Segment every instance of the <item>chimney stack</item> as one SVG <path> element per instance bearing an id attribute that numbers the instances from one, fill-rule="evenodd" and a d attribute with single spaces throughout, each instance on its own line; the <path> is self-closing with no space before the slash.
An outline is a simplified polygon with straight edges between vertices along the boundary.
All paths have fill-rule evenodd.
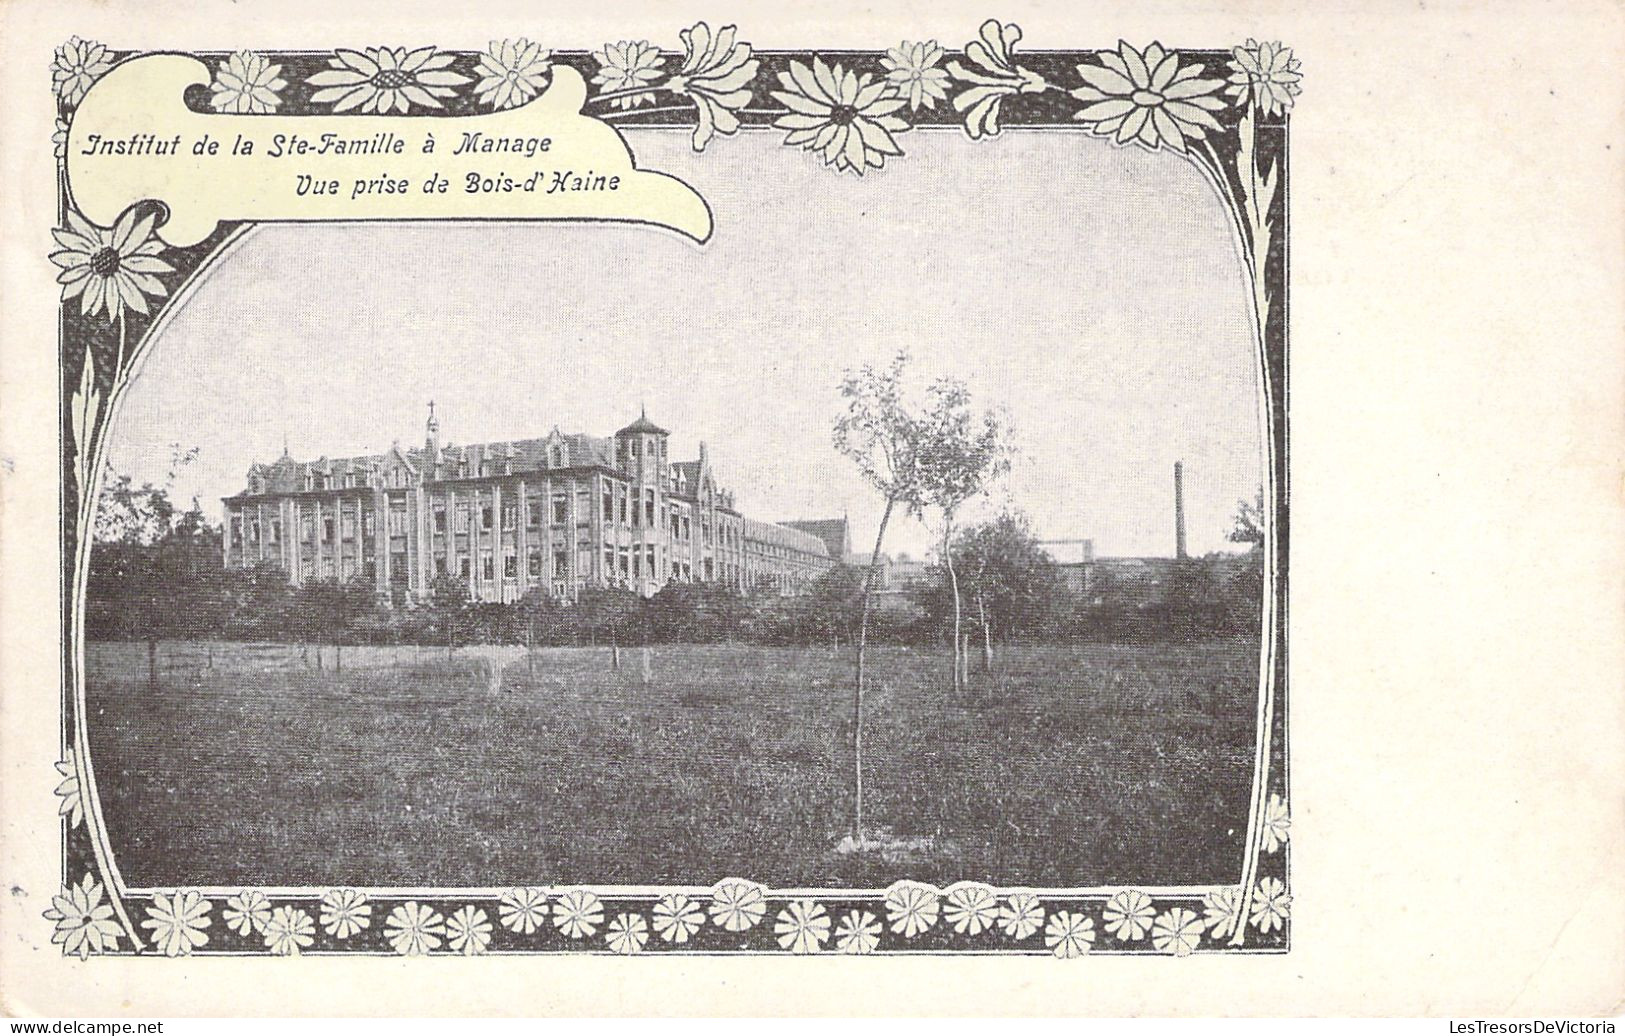
<path id="1" fill-rule="evenodd" d="M 1183 477 L 1182 462 L 1176 460 L 1174 467 L 1175 518 L 1176 528 L 1176 558 L 1182 560 L 1187 558 L 1185 518 L 1183 495 Z"/>

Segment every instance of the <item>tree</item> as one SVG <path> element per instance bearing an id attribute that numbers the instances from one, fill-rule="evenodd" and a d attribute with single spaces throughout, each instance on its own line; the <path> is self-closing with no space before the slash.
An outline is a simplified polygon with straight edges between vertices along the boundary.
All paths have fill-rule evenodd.
<path id="1" fill-rule="evenodd" d="M 468 583 L 442 571 L 433 577 L 429 585 L 425 597 L 430 612 L 432 625 L 446 646 L 448 660 L 457 646 L 468 642 L 472 638 L 471 603 Z"/>
<path id="2" fill-rule="evenodd" d="M 1237 512 L 1233 519 L 1233 527 L 1228 536 L 1229 541 L 1249 544 L 1244 563 L 1229 573 L 1223 587 L 1228 624 L 1235 630 L 1255 630 L 1261 621 L 1264 577 L 1264 551 L 1267 526 L 1263 491 L 1261 486 L 1256 492 L 1254 501 L 1238 501 Z"/>
<path id="3" fill-rule="evenodd" d="M 805 613 L 804 627 L 801 633 L 804 640 L 835 640 L 840 637 L 853 635 L 862 622 L 865 593 L 869 580 L 869 569 L 860 570 L 844 563 L 838 563 L 822 574 L 813 583 L 808 594 L 796 599 Z"/>
<path id="4" fill-rule="evenodd" d="M 741 632 L 746 609 L 744 600 L 731 588 L 718 584 L 671 581 L 644 603 L 647 628 L 652 638 L 665 642 L 716 642 L 735 636 Z"/>
<path id="5" fill-rule="evenodd" d="M 116 472 L 109 463 L 104 469 L 103 484 L 97 506 L 93 535 L 95 544 L 151 544 L 173 531 L 179 512 L 169 496 L 182 469 L 194 461 L 199 453 L 198 447 L 184 449 L 177 443 L 172 443 L 170 466 L 162 486 L 155 486 L 149 481 L 138 487 L 130 475 Z M 194 498 L 193 509 L 201 523 L 201 513 Z"/>
<path id="6" fill-rule="evenodd" d="M 1217 555 L 1203 558 L 1176 558 L 1169 574 L 1167 590 L 1163 602 L 1167 624 L 1165 632 L 1188 637 L 1212 630 L 1224 610 L 1217 573 Z"/>
<path id="7" fill-rule="evenodd" d="M 284 629 L 291 606 L 291 591 L 284 569 L 272 562 L 262 562 L 250 568 L 232 568 L 220 573 L 221 592 L 222 628 L 227 638 L 244 639 L 275 639 Z"/>
<path id="8" fill-rule="evenodd" d="M 207 522 L 195 498 L 191 508 L 178 517 L 172 530 L 155 545 L 160 554 L 159 567 L 170 589 L 168 606 L 172 613 L 168 628 L 176 637 L 204 643 L 209 667 L 214 665 L 214 640 L 224 635 L 227 612 L 227 586 L 221 578 L 221 539 L 219 530 Z"/>
<path id="9" fill-rule="evenodd" d="M 323 668 L 323 644 L 330 642 L 336 643 L 342 639 L 342 631 L 348 626 L 350 602 L 344 586 L 336 579 L 330 577 L 304 582 L 294 591 L 292 621 L 301 642 L 306 645 L 316 644 L 316 667 Z"/>
<path id="10" fill-rule="evenodd" d="M 834 425 L 833 439 L 836 449 L 854 462 L 863 478 L 881 494 L 884 506 L 867 572 L 864 577 L 856 650 L 853 717 L 854 803 L 854 841 L 863 843 L 862 736 L 866 649 L 874 586 L 879 574 L 884 538 L 892 515 L 898 505 L 917 518 L 923 513 L 918 463 L 920 424 L 904 402 L 904 383 L 910 356 L 901 350 L 887 367 L 879 369 L 867 364 L 855 371 L 847 370 L 840 391 L 847 408 Z"/>
<path id="11" fill-rule="evenodd" d="M 575 606 L 584 625 L 610 640 L 613 668 L 620 669 L 620 647 L 635 638 L 647 643 L 644 602 L 638 594 L 630 590 L 598 587 L 587 587 L 582 589 Z"/>
<path id="12" fill-rule="evenodd" d="M 968 388 L 958 379 L 942 377 L 929 388 L 927 408 L 917 427 L 917 472 L 923 500 L 940 513 L 942 522 L 942 551 L 953 599 L 953 689 L 959 691 L 965 682 L 964 648 L 961 641 L 962 603 L 958 576 L 951 546 L 955 521 L 962 507 L 1010 469 L 1010 449 L 1005 421 L 995 410 L 973 413 Z"/>
<path id="13" fill-rule="evenodd" d="M 952 553 L 964 596 L 973 604 L 977 625 L 982 632 L 984 668 L 991 670 L 995 640 L 1050 631 L 1070 602 L 1052 558 L 1041 548 L 1024 516 L 1007 512 L 992 520 L 962 530 L 954 540 Z M 953 607 L 946 580 L 941 586 L 927 591 L 921 600 L 932 619 L 945 625 Z"/>
<path id="14" fill-rule="evenodd" d="M 1266 529 L 1263 494 L 1261 486 L 1256 493 L 1254 501 L 1239 500 L 1237 506 L 1237 511 L 1233 519 L 1233 527 L 1226 537 L 1232 542 L 1248 544 L 1253 549 L 1261 548 L 1264 542 Z"/>
<path id="15" fill-rule="evenodd" d="M 355 576 L 336 587 L 331 611 L 335 621 L 335 669 L 342 669 L 342 645 L 353 640 L 359 628 L 371 628 L 371 621 L 379 610 L 379 600 L 373 583 L 362 576 Z"/>
<path id="16" fill-rule="evenodd" d="M 106 468 L 96 514 L 88 591 L 87 616 L 91 630 L 141 636 L 147 643 L 149 691 L 158 689 L 158 642 L 169 635 L 214 635 L 221 604 L 220 587 L 221 530 L 207 521 L 196 499 L 188 510 L 180 511 L 169 497 L 180 470 L 197 456 L 197 449 L 184 450 L 173 445 L 171 468 L 162 487 L 147 482 L 137 486 L 131 476 Z"/>
<path id="17" fill-rule="evenodd" d="M 520 626 L 523 641 L 527 649 L 527 666 L 529 674 L 534 676 L 535 668 L 534 648 L 539 639 L 544 643 L 557 643 L 568 626 L 567 609 L 548 593 L 539 588 L 527 592 L 515 606 L 517 622 Z"/>

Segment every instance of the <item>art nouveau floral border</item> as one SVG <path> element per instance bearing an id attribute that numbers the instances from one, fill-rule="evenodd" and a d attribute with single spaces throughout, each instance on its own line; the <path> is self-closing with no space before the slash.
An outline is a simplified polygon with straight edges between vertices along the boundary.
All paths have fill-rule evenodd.
<path id="1" fill-rule="evenodd" d="M 317 896 L 275 896 L 251 887 L 220 895 L 180 888 L 132 899 L 148 951 L 172 957 L 199 954 L 294 954 L 352 952 L 409 956 L 555 952 L 765 952 L 862 954 L 959 950 L 1047 954 L 1066 959 L 1104 952 L 1184 956 L 1228 947 L 1238 932 L 1252 932 L 1268 945 L 1283 945 L 1292 899 L 1279 878 L 1263 877 L 1245 908 L 1241 887 L 1219 887 L 1201 896 L 1157 896 L 1132 888 L 1091 900 L 1052 899 L 1036 892 L 962 881 L 944 888 L 903 880 L 872 897 L 783 896 L 747 879 L 725 879 L 708 891 L 626 900 L 578 887 L 516 887 L 494 896 L 408 897 L 335 887 Z M 57 924 L 53 940 L 80 958 L 121 950 L 129 934 L 117 922 L 102 885 L 88 874 L 64 889 L 44 916 Z"/>
<path id="2" fill-rule="evenodd" d="M 1167 49 L 1157 42 L 1092 51 L 1027 51 L 1019 27 L 989 20 L 956 52 L 935 41 L 903 41 L 886 50 L 759 52 L 730 25 L 714 30 L 702 21 L 677 33 L 675 46 L 643 40 L 613 41 L 592 52 L 555 50 L 525 38 L 494 41 L 482 53 L 376 45 L 321 54 L 243 51 L 196 55 L 212 69 L 212 82 L 186 99 L 197 110 L 242 114 L 408 114 L 437 118 L 516 107 L 547 90 L 553 68 L 569 64 L 594 84 L 586 111 L 617 126 L 683 126 L 701 153 L 745 129 L 782 133 L 783 143 L 837 173 L 860 178 L 907 159 L 907 133 L 925 127 L 957 127 L 974 141 L 996 138 L 1008 128 L 1076 128 L 1116 146 L 1175 153 L 1196 165 L 1226 200 L 1252 287 L 1270 428 L 1272 519 L 1267 634 L 1256 787 L 1241 884 L 1167 896 L 1129 888 L 1091 895 L 1052 895 L 962 881 L 942 888 L 907 880 L 867 895 L 788 896 L 743 879 L 727 878 L 707 890 L 638 897 L 601 896 L 590 888 L 526 887 L 489 895 L 405 895 L 347 888 L 291 897 L 254 889 L 123 894 L 100 821 L 78 697 L 78 600 L 107 417 L 147 331 L 178 288 L 241 228 L 226 224 L 193 248 L 171 248 L 163 241 L 159 200 L 132 205 L 110 228 L 93 225 L 73 209 L 63 158 L 72 114 L 95 81 L 130 54 L 74 37 L 57 49 L 50 68 L 58 109 L 54 138 L 61 191 L 53 261 L 61 287 L 64 620 L 71 634 L 65 659 L 63 755 L 56 773 L 63 829 L 63 887 L 45 914 L 64 953 L 396 953 L 405 955 L 534 952 L 1011 952 L 1073 957 L 1104 952 L 1186 955 L 1214 950 L 1282 950 L 1289 930 L 1284 680 L 1286 121 L 1300 89 L 1299 63 L 1288 47 L 1249 40 L 1227 51 Z"/>

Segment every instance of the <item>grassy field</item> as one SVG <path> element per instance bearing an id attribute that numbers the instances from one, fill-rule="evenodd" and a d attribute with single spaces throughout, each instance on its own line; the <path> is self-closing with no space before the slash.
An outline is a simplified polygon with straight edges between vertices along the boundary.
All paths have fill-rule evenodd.
<path id="1" fill-rule="evenodd" d="M 148 691 L 145 644 L 90 644 L 87 649 L 91 751 L 110 833 L 125 879 L 133 884 L 389 884 L 706 883 L 734 874 L 780 887 L 884 884 L 899 877 L 1045 885 L 1237 881 L 1251 765 L 1257 646 L 1234 640 L 1191 645 L 1014 647 L 963 694 L 950 692 L 945 653 L 887 647 L 876 650 L 865 740 L 866 811 L 892 847 L 887 853 L 835 851 L 850 822 L 851 652 L 733 646 L 656 646 L 646 686 L 634 650 L 612 671 L 607 648 L 552 648 L 508 666 L 494 695 L 471 652 L 448 659 L 443 649 L 345 649 L 342 672 L 334 672 L 331 647 L 320 672 L 289 645 L 163 644 L 161 693 Z"/>

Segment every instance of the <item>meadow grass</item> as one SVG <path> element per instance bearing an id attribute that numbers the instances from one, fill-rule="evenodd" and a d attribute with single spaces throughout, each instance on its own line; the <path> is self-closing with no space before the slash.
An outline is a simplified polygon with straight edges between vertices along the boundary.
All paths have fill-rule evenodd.
<path id="1" fill-rule="evenodd" d="M 888 851 L 837 852 L 851 825 L 851 651 L 826 648 L 657 645 L 646 685 L 633 648 L 611 669 L 608 648 L 548 648 L 508 666 L 494 695 L 472 650 L 346 648 L 340 673 L 328 648 L 319 671 L 292 645 L 163 644 L 160 692 L 148 690 L 145 644 L 88 644 L 87 685 L 91 753 L 112 843 L 125 880 L 134 886 L 200 884 L 338 885 L 709 884 L 728 875 L 781 887 L 868 887 L 904 876 L 944 884 L 961 879 L 1034 886 L 1238 881 L 1251 768 L 1257 689 L 1257 644 L 1219 639 L 1198 644 L 1013 646 L 957 696 L 950 688 L 947 652 L 886 646 L 873 650 L 865 736 L 866 827 Z"/>

